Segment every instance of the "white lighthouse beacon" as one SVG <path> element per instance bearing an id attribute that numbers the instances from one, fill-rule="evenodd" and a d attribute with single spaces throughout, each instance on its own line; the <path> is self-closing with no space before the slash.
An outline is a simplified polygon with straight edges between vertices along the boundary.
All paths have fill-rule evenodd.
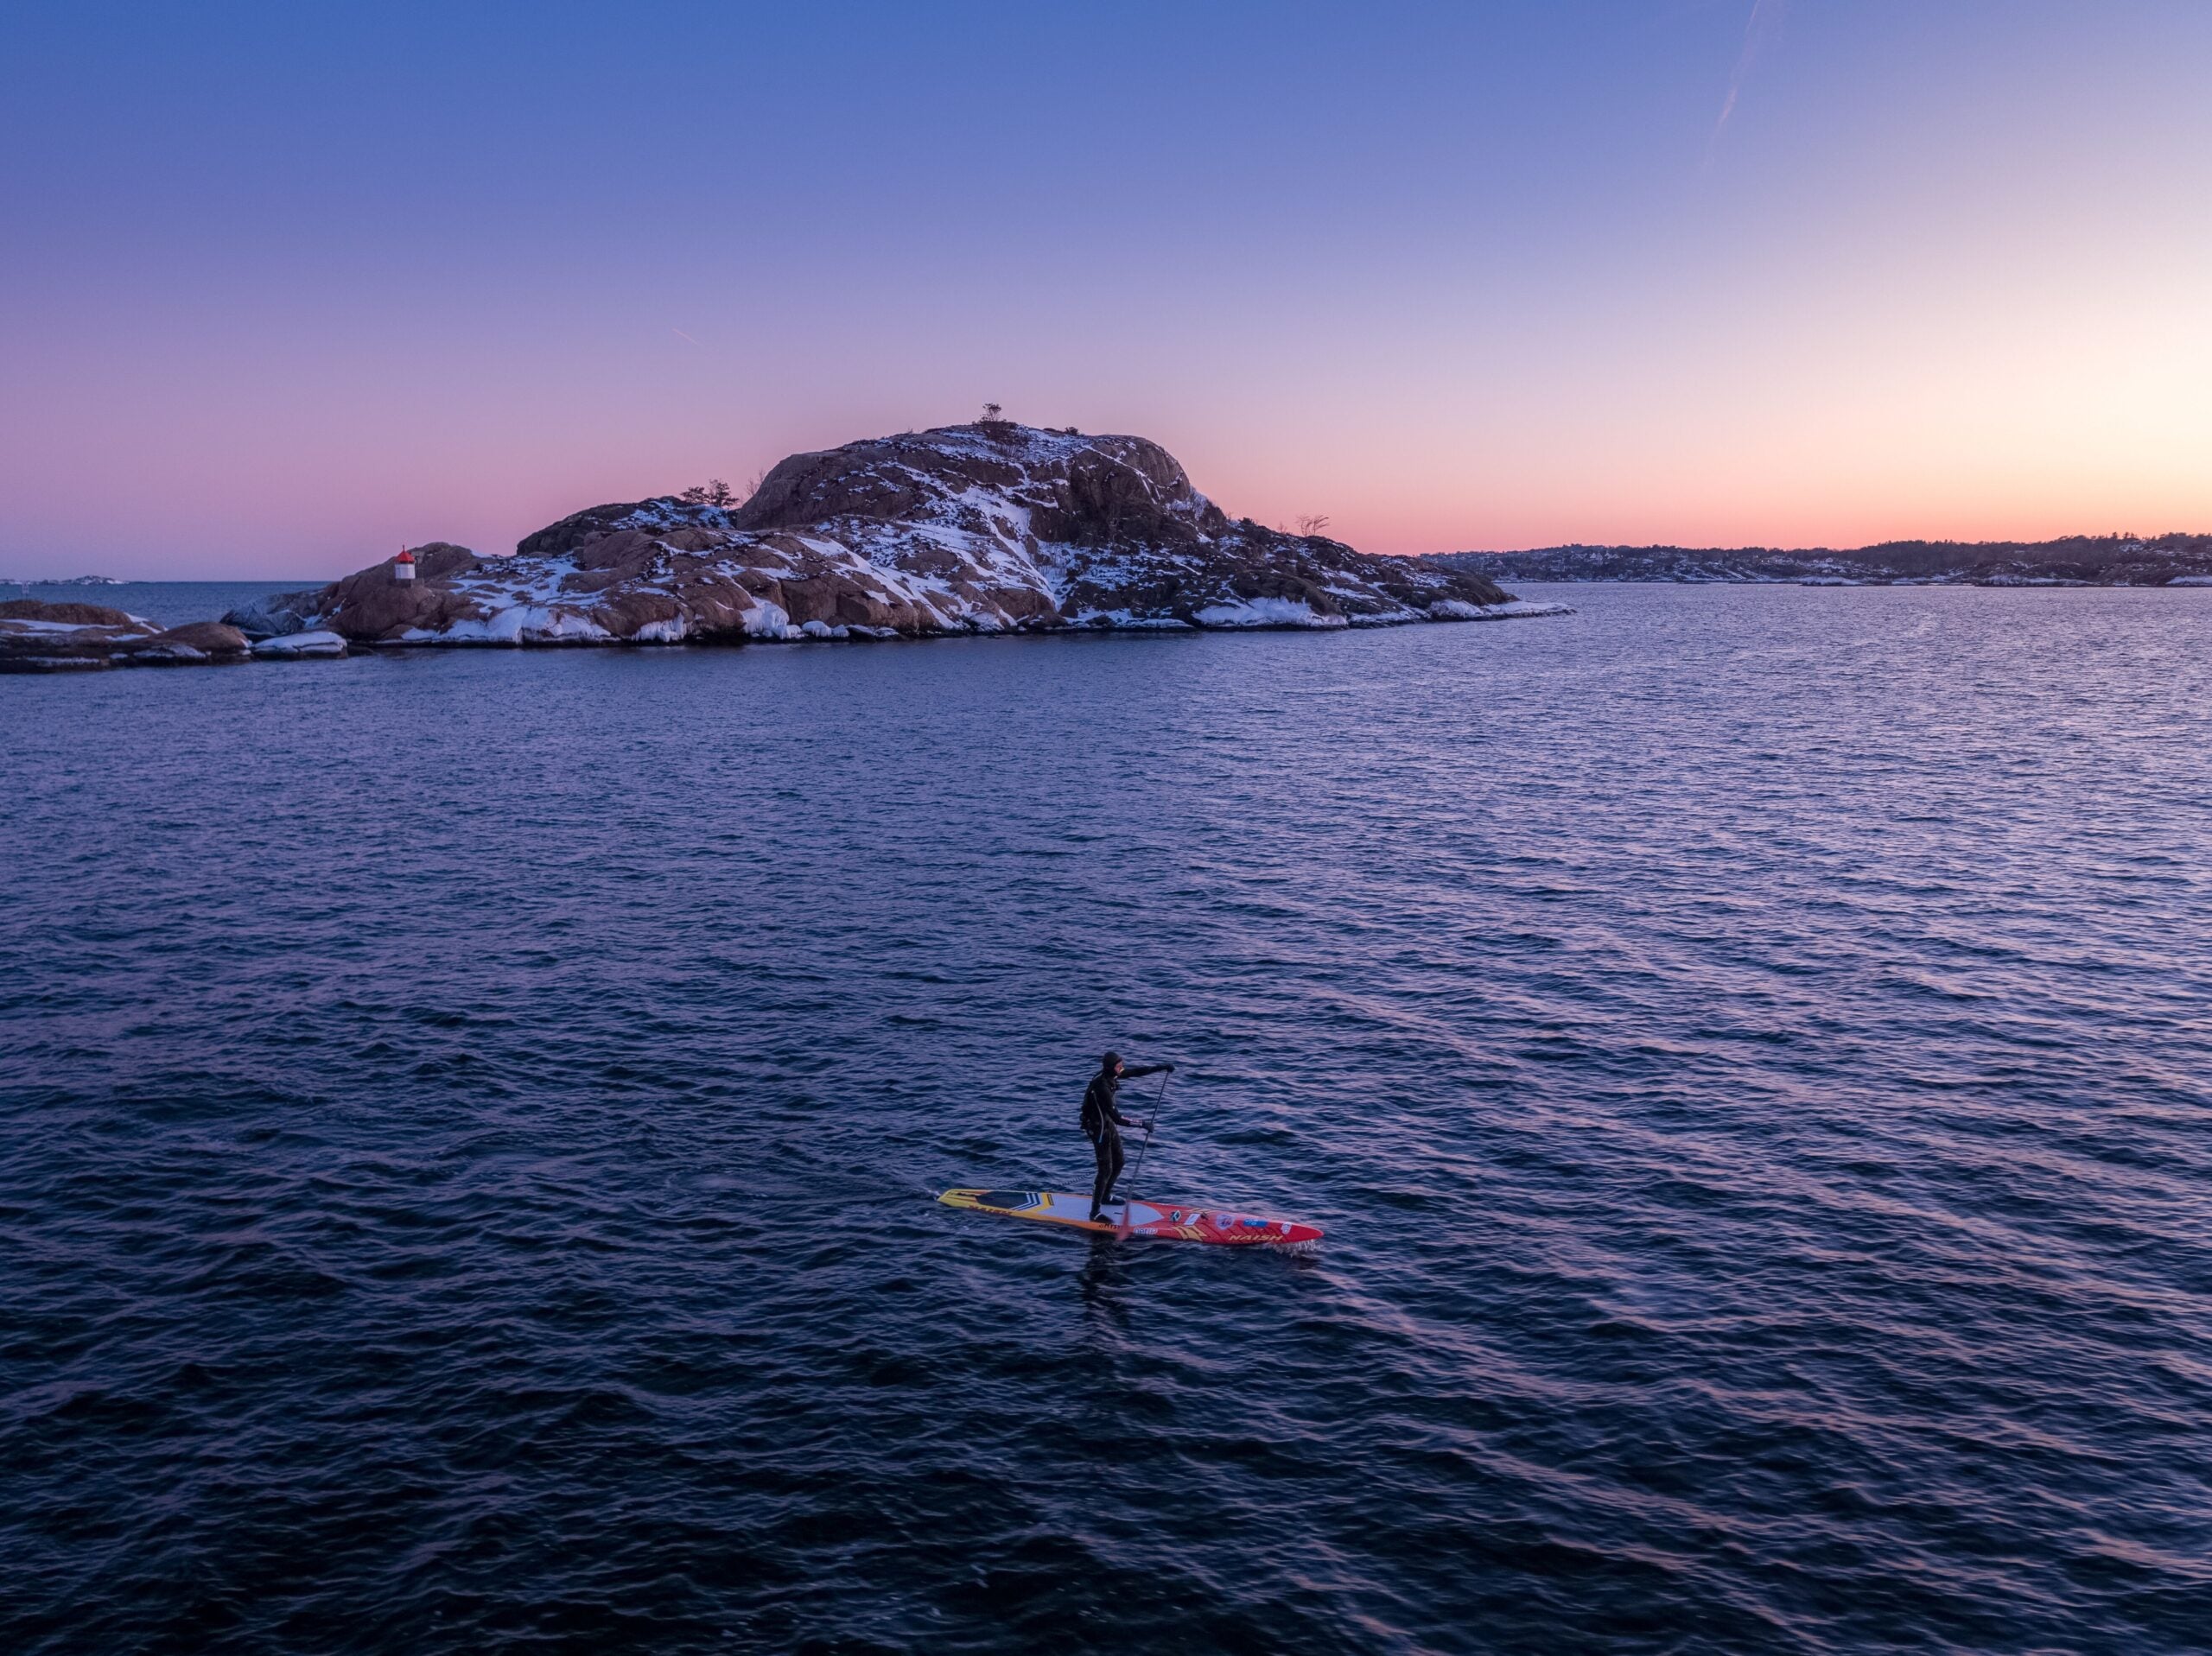
<path id="1" fill-rule="evenodd" d="M 410 582 L 415 580 L 416 572 L 415 554 L 403 547 L 394 561 L 394 581 L 401 582 Z"/>

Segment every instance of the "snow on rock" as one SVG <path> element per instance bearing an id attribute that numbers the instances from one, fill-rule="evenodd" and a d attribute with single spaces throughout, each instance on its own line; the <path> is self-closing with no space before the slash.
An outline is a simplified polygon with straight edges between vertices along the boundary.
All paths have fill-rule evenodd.
<path id="1" fill-rule="evenodd" d="M 291 659 L 341 657 L 348 652 L 346 640 L 338 633 L 324 631 L 295 632 L 263 638 L 251 645 L 252 655 L 260 659 Z"/>
<path id="2" fill-rule="evenodd" d="M 1350 624 L 1344 614 L 1319 612 L 1307 600 L 1264 596 L 1228 603 L 1212 605 L 1197 612 L 1191 619 L 1200 626 L 1225 628 L 1276 627 L 1342 627 Z"/>
<path id="3" fill-rule="evenodd" d="M 1445 599 L 1430 606 L 1431 619 L 1485 620 L 1558 616 L 1574 613 L 1573 606 L 1561 603 L 1514 600 L 1497 604 L 1477 605 L 1454 599 Z"/>
<path id="4" fill-rule="evenodd" d="M 118 609 L 92 604 L 22 600 L 0 603 L 0 672 L 92 670 L 112 666 L 203 665 L 246 660 L 248 640 L 239 630 L 218 622 L 200 622 L 167 630 Z"/>
<path id="5" fill-rule="evenodd" d="M 1296 536 L 1224 515 L 1160 447 L 1135 436 L 1092 436 L 987 422 L 862 441 L 785 459 L 741 506 L 719 508 L 664 498 L 591 508 L 525 537 L 512 557 L 487 558 L 442 542 L 414 549 L 416 578 L 401 583 L 386 561 L 315 592 L 277 595 L 226 619 L 259 639 L 321 628 L 366 644 L 531 644 L 874 638 L 1070 628 L 1318 628 L 1479 619 L 1527 612 L 1484 575 L 1409 560 L 1370 556 L 1320 536 Z"/>

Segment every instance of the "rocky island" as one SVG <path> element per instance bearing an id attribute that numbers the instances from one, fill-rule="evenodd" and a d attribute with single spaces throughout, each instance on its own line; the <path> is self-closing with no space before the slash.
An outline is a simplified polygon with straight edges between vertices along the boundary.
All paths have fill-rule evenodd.
<path id="1" fill-rule="evenodd" d="M 1153 441 L 988 420 L 787 457 L 741 504 L 668 496 L 587 509 L 525 537 L 511 555 L 485 555 L 446 542 L 412 549 L 318 589 L 276 595 L 213 621 L 165 632 L 119 611 L 22 600 L 0 606 L 0 671 L 164 664 L 342 654 L 351 646 L 664 644 L 906 638 L 1061 630 L 1342 628 L 1564 613 L 1566 606 L 1521 603 L 1484 575 L 1410 559 L 1364 555 L 1338 541 L 1231 518 L 1193 487 L 1179 462 Z"/>
<path id="2" fill-rule="evenodd" d="M 1522 605 L 1484 575 L 1362 553 L 1324 536 L 1291 535 L 1227 515 L 1194 488 L 1177 460 L 1152 441 L 985 421 L 792 455 L 773 467 L 744 502 L 725 506 L 671 496 L 591 507 L 525 537 L 511 556 L 487 557 L 446 542 L 415 549 L 407 579 L 396 558 L 312 592 L 282 595 L 226 618 L 253 638 L 322 629 L 360 645 L 646 644 L 808 638 L 878 638 L 1086 628 L 1332 628 L 1556 613 L 1561 606 Z"/>

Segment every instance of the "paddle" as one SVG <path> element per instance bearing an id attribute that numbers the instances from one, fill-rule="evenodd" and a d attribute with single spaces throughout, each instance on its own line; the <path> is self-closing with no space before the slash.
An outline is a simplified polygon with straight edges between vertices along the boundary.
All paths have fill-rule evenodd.
<path id="1" fill-rule="evenodd" d="M 1153 1114 L 1146 1124 L 1146 1137 L 1134 1171 L 1129 1177 L 1129 1189 L 1135 1189 L 1151 1143 L 1154 1129 L 1159 1118 L 1168 1082 L 1173 1071 L 1171 1067 L 1163 1071 Z M 1134 1196 L 1124 1196 L 1123 1201 L 1123 1212 L 1126 1221 L 1129 1202 L 1135 1200 Z"/>

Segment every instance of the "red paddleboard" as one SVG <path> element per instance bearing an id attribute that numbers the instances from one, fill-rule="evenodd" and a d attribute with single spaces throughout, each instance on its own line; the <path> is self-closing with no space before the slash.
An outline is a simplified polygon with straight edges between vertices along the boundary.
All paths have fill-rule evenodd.
<path id="1" fill-rule="evenodd" d="M 1108 1205 L 1103 1222 L 1090 1220 L 1090 1196 L 1066 1193 L 957 1189 L 944 1192 L 938 1200 L 953 1207 L 1056 1224 L 1099 1234 L 1241 1246 L 1307 1244 L 1320 1241 L 1324 1233 L 1317 1225 L 1245 1215 L 1208 1206 L 1148 1201 L 1117 1201 Z"/>

